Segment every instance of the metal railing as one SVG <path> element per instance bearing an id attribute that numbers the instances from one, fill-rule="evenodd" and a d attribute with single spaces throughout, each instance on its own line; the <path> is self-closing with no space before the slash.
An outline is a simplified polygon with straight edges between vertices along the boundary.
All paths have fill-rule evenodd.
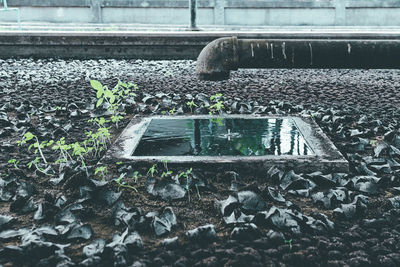
<path id="1" fill-rule="evenodd" d="M 12 11 L 16 11 L 17 13 L 17 17 L 18 27 L 20 31 L 22 29 L 21 24 L 20 16 L 20 12 L 19 8 L 9 8 L 7 2 L 7 0 L 0 0 L 0 3 L 3 2 L 3 8 L 1 9 L 0 10 L 1 11 L 7 12 Z"/>

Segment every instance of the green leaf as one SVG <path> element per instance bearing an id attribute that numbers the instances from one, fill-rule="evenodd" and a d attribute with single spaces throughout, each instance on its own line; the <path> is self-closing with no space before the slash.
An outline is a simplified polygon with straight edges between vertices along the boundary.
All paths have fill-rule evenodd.
<path id="1" fill-rule="evenodd" d="M 96 108 L 100 106 L 103 102 L 104 98 L 99 98 L 96 104 Z"/>
<path id="2" fill-rule="evenodd" d="M 105 97 L 110 99 L 110 98 L 114 96 L 112 91 L 108 89 L 106 91 L 105 89 L 104 95 Z"/>
<path id="3" fill-rule="evenodd" d="M 101 90 L 103 90 L 103 86 L 99 81 L 95 80 L 90 80 L 90 83 L 93 88 L 98 91 Z"/>
<path id="4" fill-rule="evenodd" d="M 102 94 L 103 96 L 103 89 L 99 90 L 98 90 L 96 95 L 96 99 L 97 97 L 98 99 L 101 98 Z"/>
<path id="5" fill-rule="evenodd" d="M 26 141 L 28 141 L 34 138 L 36 136 L 30 132 L 26 132 L 24 135 L 25 142 Z"/>
<path id="6" fill-rule="evenodd" d="M 110 102 L 112 105 L 115 101 L 115 96 L 113 95 L 112 94 L 110 98 Z"/>

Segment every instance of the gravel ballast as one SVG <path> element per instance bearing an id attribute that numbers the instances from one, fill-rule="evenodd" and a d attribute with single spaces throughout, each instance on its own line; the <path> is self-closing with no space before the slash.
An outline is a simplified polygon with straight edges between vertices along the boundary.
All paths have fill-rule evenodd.
<path id="1" fill-rule="evenodd" d="M 286 69 L 242 70 L 232 72 L 230 80 L 217 82 L 200 81 L 195 78 L 195 61 L 91 60 L 57 60 L 9 59 L 0 62 L 0 265 L 11 266 L 278 266 L 400 266 L 400 129 L 400 70 L 290 70 Z M 132 166 L 118 165 L 110 166 L 103 182 L 95 173 L 96 164 L 104 153 L 86 158 L 87 169 L 75 162 L 61 169 L 56 168 L 50 177 L 25 166 L 35 157 L 32 150 L 16 144 L 27 131 L 34 133 L 40 141 L 64 138 L 68 142 L 82 142 L 86 137 L 85 132 L 96 129 L 89 119 L 106 113 L 102 108 L 95 108 L 96 95 L 89 82 L 94 79 L 111 88 L 120 80 L 137 84 L 136 96 L 123 105 L 127 115 L 117 128 L 110 123 L 111 141 L 115 139 L 132 118 L 139 116 L 167 114 L 175 108 L 174 114 L 207 114 L 211 96 L 221 92 L 225 112 L 232 114 L 310 114 L 350 163 L 350 173 L 301 173 L 273 168 L 263 175 L 241 174 L 226 170 L 194 169 L 186 178 L 161 177 L 164 163 L 157 164 L 158 172 L 153 177 L 144 169 L 137 170 L 143 175 L 135 182 L 129 178 L 127 184 L 135 187 L 138 192 L 130 188 L 118 186 L 113 180 L 124 174 L 132 175 Z M 45 147 L 44 153 L 49 162 L 57 161 L 57 152 Z M 192 112 L 185 103 L 192 100 L 198 105 Z M 9 163 L 14 158 L 18 164 Z"/>

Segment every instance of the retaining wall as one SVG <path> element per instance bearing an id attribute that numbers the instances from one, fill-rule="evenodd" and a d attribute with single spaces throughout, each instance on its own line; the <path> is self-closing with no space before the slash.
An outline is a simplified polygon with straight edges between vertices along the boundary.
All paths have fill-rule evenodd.
<path id="1" fill-rule="evenodd" d="M 363 26 L 400 26 L 400 0 L 198 0 L 198 8 L 197 23 L 201 28 L 201 25 L 229 25 L 258 26 Z M 185 25 L 189 24 L 189 0 L 8 0 L 9 7 L 19 7 L 21 12 L 21 20 L 28 22 L 37 21 L 70 23 L 125 23 Z M 14 12 L 0 12 L 0 22 L 14 22 L 16 18 Z"/>

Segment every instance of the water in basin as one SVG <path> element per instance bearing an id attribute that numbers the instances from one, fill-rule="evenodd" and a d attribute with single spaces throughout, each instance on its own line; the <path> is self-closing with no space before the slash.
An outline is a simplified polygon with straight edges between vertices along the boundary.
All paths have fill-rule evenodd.
<path id="1" fill-rule="evenodd" d="M 295 123 L 291 118 L 260 118 L 254 119 L 232 118 L 192 119 L 152 119 L 133 154 L 135 156 L 252 156 L 275 155 L 312 155 L 313 153 Z"/>

